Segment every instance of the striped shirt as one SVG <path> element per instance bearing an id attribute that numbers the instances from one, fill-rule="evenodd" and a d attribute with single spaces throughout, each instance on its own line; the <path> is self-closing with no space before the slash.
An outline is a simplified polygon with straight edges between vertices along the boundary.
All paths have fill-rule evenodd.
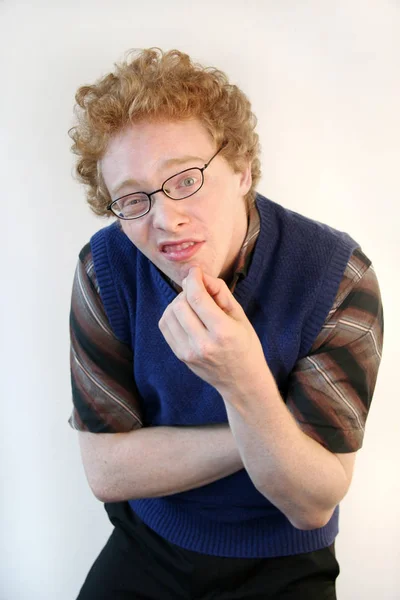
<path id="1" fill-rule="evenodd" d="M 382 352 L 383 338 L 383 309 L 378 281 L 371 262 L 358 247 L 349 259 L 330 312 L 308 355 L 297 362 L 290 375 L 284 401 L 302 430 L 332 452 L 354 452 L 362 446 L 366 421 L 376 382 Z M 73 410 L 68 423 L 76 430 L 102 433 L 125 432 L 143 427 L 140 396 L 133 377 L 133 356 L 131 348 L 116 338 L 109 324 L 101 299 L 90 247 L 88 243 L 80 253 L 73 284 L 70 319 L 71 353 L 71 375 Z M 254 206 L 250 214 L 247 234 L 237 259 L 230 288 L 232 292 L 240 278 L 246 277 L 260 228 L 259 212 Z"/>

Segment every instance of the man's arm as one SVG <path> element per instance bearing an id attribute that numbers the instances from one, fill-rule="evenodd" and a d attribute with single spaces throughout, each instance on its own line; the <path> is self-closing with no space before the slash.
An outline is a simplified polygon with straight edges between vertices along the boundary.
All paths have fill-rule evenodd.
<path id="1" fill-rule="evenodd" d="M 114 501 L 145 497 L 163 496 L 202 486 L 229 475 L 243 468 L 239 453 L 228 425 L 209 425 L 201 427 L 143 427 L 141 400 L 133 378 L 133 354 L 131 349 L 116 338 L 110 327 L 99 292 L 90 245 L 88 243 L 81 251 L 75 275 L 71 303 L 71 377 L 74 405 L 74 409 L 69 422 L 74 429 L 78 430 L 83 464 L 90 485 L 95 495 L 103 501 Z"/>
<path id="2" fill-rule="evenodd" d="M 200 377 L 216 388 L 225 402 L 230 426 L 245 467 L 255 486 L 268 500 L 282 511 L 294 526 L 300 529 L 315 529 L 325 525 L 349 488 L 355 460 L 355 452 L 343 454 L 328 450 L 301 430 L 285 404 L 265 359 L 262 347 L 256 333 L 244 312 L 221 279 L 212 278 L 196 268 L 191 270 L 183 285 L 183 291 L 167 308 L 159 324 L 164 337 L 178 358 Z M 368 371 L 367 407 L 370 402 L 381 354 L 382 319 L 379 289 L 375 278 L 376 295 L 356 293 L 357 311 L 363 326 L 353 328 L 351 337 L 348 324 L 354 321 L 354 314 L 346 323 L 345 353 L 349 358 L 346 369 L 342 361 L 352 395 L 361 405 L 363 393 L 361 372 Z M 337 388 L 333 379 L 338 370 L 330 366 L 333 401 Z M 324 420 L 325 428 L 330 427 L 333 419 L 327 414 Z M 362 297 L 366 308 L 360 317 Z M 343 385 L 343 375 L 339 374 L 337 383 Z M 355 356 L 359 362 L 354 367 Z"/>
<path id="3" fill-rule="evenodd" d="M 95 496 L 103 502 L 113 502 L 131 499 L 166 496 L 206 485 L 234 473 L 244 467 L 236 444 L 229 426 L 225 424 L 218 425 L 175 427 L 152 427 L 126 433 L 104 434 L 98 433 L 78 432 L 83 464 L 89 484 Z"/>
<path id="4" fill-rule="evenodd" d="M 335 508 L 346 494 L 350 486 L 356 453 L 335 455 L 309 436 L 301 431 L 282 399 L 270 372 L 266 371 L 263 385 L 256 385 L 231 393 L 222 394 L 226 403 L 229 422 L 245 466 L 256 488 L 271 502 L 283 512 L 295 528 L 306 530 L 324 527 L 331 517 Z"/>
<path id="5" fill-rule="evenodd" d="M 74 430 L 95 433 L 120 433 L 140 429 L 143 425 L 141 399 L 134 380 L 133 352 L 130 346 L 117 339 L 111 327 L 102 302 L 95 273 L 90 244 L 87 244 L 80 253 L 72 289 L 70 320 L 70 361 L 73 410 L 69 423 Z"/>

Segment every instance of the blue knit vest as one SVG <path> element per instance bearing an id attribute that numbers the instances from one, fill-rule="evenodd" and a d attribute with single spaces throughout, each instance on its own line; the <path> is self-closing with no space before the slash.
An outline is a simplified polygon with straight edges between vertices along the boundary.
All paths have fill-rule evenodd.
<path id="1" fill-rule="evenodd" d="M 261 227 L 247 276 L 237 284 L 234 295 L 245 311 L 262 343 L 266 359 L 284 400 L 286 396 L 289 375 L 298 360 L 307 355 L 331 308 L 349 258 L 358 244 L 347 234 L 288 210 L 258 194 L 256 200 L 261 222 Z M 217 391 L 194 374 L 172 352 L 158 328 L 158 321 L 177 293 L 160 272 L 133 244 L 115 222 L 96 233 L 90 241 L 102 300 L 111 326 L 117 338 L 132 348 L 134 360 L 134 377 L 141 400 L 145 427 L 199 425 L 228 422 L 224 401 Z M 328 524 L 321 528 L 303 531 L 294 527 L 285 516 L 255 488 L 246 470 L 242 469 L 234 474 L 199 488 L 159 498 L 147 498 L 129 501 L 130 506 L 146 525 L 174 544 L 204 554 L 228 557 L 254 558 L 284 556 L 313 551 L 331 545 L 338 532 L 339 505 L 335 510 Z"/>

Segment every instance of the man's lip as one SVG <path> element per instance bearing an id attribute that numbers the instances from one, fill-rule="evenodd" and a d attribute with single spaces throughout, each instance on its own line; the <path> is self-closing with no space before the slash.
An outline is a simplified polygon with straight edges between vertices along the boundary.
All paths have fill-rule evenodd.
<path id="1" fill-rule="evenodd" d="M 161 253 L 165 247 L 166 246 L 177 246 L 181 244 L 188 243 L 200 243 L 204 240 L 184 239 L 183 240 L 175 241 L 166 241 L 159 244 L 158 245 L 158 249 Z"/>

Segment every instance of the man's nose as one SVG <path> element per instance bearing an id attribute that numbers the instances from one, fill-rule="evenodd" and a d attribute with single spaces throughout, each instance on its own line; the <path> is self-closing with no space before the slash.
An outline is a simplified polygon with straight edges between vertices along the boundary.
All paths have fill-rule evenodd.
<path id="1" fill-rule="evenodd" d="M 161 191 L 153 196 L 153 205 L 150 214 L 152 217 L 153 226 L 156 228 L 170 231 L 174 231 L 189 221 L 189 219 L 186 213 L 184 200 L 173 200 L 167 196 Z"/>

